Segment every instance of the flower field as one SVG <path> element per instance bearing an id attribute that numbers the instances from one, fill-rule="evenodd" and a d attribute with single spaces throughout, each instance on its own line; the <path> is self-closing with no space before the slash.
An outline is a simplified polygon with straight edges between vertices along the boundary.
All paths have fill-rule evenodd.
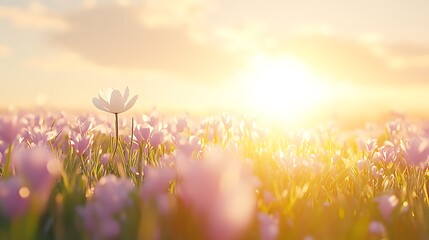
<path id="1" fill-rule="evenodd" d="M 0 239 L 238 239 L 429 239 L 429 202 L 428 189 L 429 125 L 425 122 L 412 122 L 403 117 L 398 117 L 381 124 L 369 124 L 358 129 L 344 130 L 332 123 L 309 129 L 284 130 L 271 128 L 249 118 L 238 116 L 223 115 L 200 118 L 177 116 L 164 116 L 153 113 L 131 117 L 118 114 L 129 109 L 136 102 L 127 103 L 128 93 L 123 94 L 113 91 L 93 102 L 101 110 L 113 113 L 116 118 L 93 114 L 11 112 L 0 116 L 0 159 L 1 167 L 0 190 Z"/>

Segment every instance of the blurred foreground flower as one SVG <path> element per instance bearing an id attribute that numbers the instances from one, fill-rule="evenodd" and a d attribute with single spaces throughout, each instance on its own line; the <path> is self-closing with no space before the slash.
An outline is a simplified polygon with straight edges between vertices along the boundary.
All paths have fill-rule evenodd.
<path id="1" fill-rule="evenodd" d="M 404 150 L 404 156 L 406 161 L 409 165 L 414 166 L 425 167 L 427 164 L 429 156 L 429 144 L 428 140 L 422 137 L 418 136 L 412 136 L 408 142 L 403 146 Z"/>
<path id="2" fill-rule="evenodd" d="M 83 221 L 84 226 L 92 238 L 90 239 L 116 239 L 120 234 L 122 225 L 127 220 L 124 214 L 125 209 L 133 203 L 130 195 L 134 187 L 131 181 L 124 179 L 120 179 L 113 175 L 109 175 L 101 178 L 99 182 L 95 186 L 94 195 L 89 201 L 86 206 L 81 206 L 77 208 L 77 210 Z"/>
<path id="3" fill-rule="evenodd" d="M 380 213 L 385 220 L 389 220 L 389 219 L 399 202 L 399 199 L 394 195 L 383 195 L 378 197 L 374 200 L 378 201 L 379 205 L 379 209 Z"/>
<path id="4" fill-rule="evenodd" d="M 386 231 L 384 225 L 380 222 L 376 221 L 373 221 L 369 224 L 368 229 L 369 227 L 369 233 L 375 235 L 383 236 L 384 235 Z"/>
<path id="5" fill-rule="evenodd" d="M 0 206 L 9 217 L 15 217 L 26 213 L 30 204 L 35 213 L 39 214 L 43 212 L 52 190 L 59 176 L 61 169 L 61 164 L 54 157 L 50 151 L 40 146 L 33 149 L 27 149 L 19 148 L 14 151 L 12 162 L 15 170 L 15 175 L 6 181 L 0 183 Z"/>
<path id="6" fill-rule="evenodd" d="M 21 124 L 18 120 L 18 118 L 14 117 L 15 118 L 8 119 L 4 118 L 0 118 L 0 140 L 2 140 L 8 145 L 12 144 L 14 140 L 15 140 L 22 128 Z"/>
<path id="7" fill-rule="evenodd" d="M 258 218 L 260 227 L 259 232 L 260 230 L 260 239 L 263 240 L 274 240 L 278 238 L 279 230 L 279 220 L 277 216 L 272 216 L 262 212 L 258 214 Z"/>
<path id="8" fill-rule="evenodd" d="M 256 205 L 255 192 L 252 180 L 252 175 L 245 168 L 240 161 L 235 155 L 223 151 L 219 148 L 213 148 L 201 161 L 193 161 L 187 158 L 179 158 L 178 169 L 180 176 L 179 182 L 177 186 L 177 192 L 179 196 L 187 206 L 193 209 L 198 218 L 203 219 L 204 228 L 206 235 L 205 239 L 238 239 L 246 229 L 250 223 Z"/>
<path id="9" fill-rule="evenodd" d="M 29 202 L 28 198 L 30 193 L 27 187 L 23 187 L 21 179 L 17 177 L 13 177 L 5 181 L 0 181 L 0 212 L 6 215 L 11 218 L 23 215 L 28 210 Z"/>

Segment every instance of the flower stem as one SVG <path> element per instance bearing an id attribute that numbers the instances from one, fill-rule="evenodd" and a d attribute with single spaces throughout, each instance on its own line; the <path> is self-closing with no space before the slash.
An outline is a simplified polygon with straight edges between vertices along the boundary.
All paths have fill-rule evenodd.
<path id="1" fill-rule="evenodd" d="M 113 154 L 112 155 L 112 159 L 114 159 L 117 149 L 119 141 L 118 123 L 118 113 L 114 113 L 115 115 L 115 122 L 116 138 L 116 142 Z"/>
<path id="2" fill-rule="evenodd" d="M 12 150 L 12 144 L 10 144 L 8 148 L 8 153 L 7 151 L 5 163 L 3 167 L 3 172 L 2 174 L 3 180 L 8 179 L 8 178 L 10 174 L 10 172 L 9 172 Z"/>
<path id="3" fill-rule="evenodd" d="M 132 154 L 133 139 L 134 137 L 134 119 L 132 116 L 131 127 L 131 135 L 129 147 L 129 151 L 128 162 L 131 162 Z"/>

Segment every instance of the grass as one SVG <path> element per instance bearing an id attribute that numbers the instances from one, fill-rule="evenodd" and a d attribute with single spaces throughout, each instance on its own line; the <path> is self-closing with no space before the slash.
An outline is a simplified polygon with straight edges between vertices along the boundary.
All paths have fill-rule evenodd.
<path id="1" fill-rule="evenodd" d="M 180 169 L 181 159 L 185 158 L 191 165 L 200 162 L 207 162 L 206 152 L 215 147 L 220 147 L 225 153 L 233 153 L 235 158 L 227 161 L 238 161 L 252 177 L 250 181 L 237 172 L 237 180 L 233 176 L 229 185 L 237 184 L 252 185 L 254 204 L 249 219 L 237 219 L 246 222 L 243 227 L 231 230 L 231 235 L 224 235 L 232 239 L 429 239 L 429 211 L 427 158 L 418 166 L 410 165 L 405 153 L 412 150 L 407 146 L 411 139 L 417 136 L 423 139 L 418 151 L 424 152 L 429 136 L 425 132 L 425 124 L 408 122 L 402 119 L 378 125 L 375 131 L 368 129 L 341 130 L 332 125 L 299 131 L 274 130 L 245 118 L 233 117 L 231 128 L 223 116 L 214 116 L 198 122 L 190 118 L 186 119 L 188 125 L 181 133 L 175 130 L 176 118 L 161 119 L 159 124 L 149 126 L 154 130 L 163 132 L 163 140 L 158 146 L 152 146 L 149 139 L 142 141 L 136 140 L 134 127 L 120 123 L 120 135 L 116 138 L 110 123 L 104 122 L 96 116 L 80 116 L 82 121 L 76 121 L 76 116 L 48 114 L 37 115 L 38 121 L 29 115 L 23 115 L 25 124 L 19 123 L 20 131 L 11 145 L 3 144 L 0 195 L 0 202 L 3 210 L 0 216 L 0 239 L 202 239 L 206 238 L 219 239 L 218 235 L 212 232 L 209 223 L 216 213 L 198 209 L 195 202 L 189 202 L 183 192 L 183 180 L 189 172 Z M 8 182 L 12 178 L 26 178 L 13 168 L 15 152 L 22 148 L 33 148 L 37 145 L 48 149 L 62 166 L 45 201 L 38 201 L 33 194 L 24 199 L 30 204 L 23 214 L 6 215 Z M 100 180 L 109 175 L 131 182 L 134 187 L 127 195 L 127 200 L 111 217 L 119 230 L 109 235 L 108 230 L 113 228 L 102 229 L 102 219 L 92 218 L 92 226 L 88 226 L 77 208 L 119 197 L 115 189 L 102 197 L 96 198 L 97 189 L 103 189 Z M 174 168 L 175 175 L 166 181 L 168 186 L 149 197 L 142 197 L 142 189 L 152 184 L 147 178 L 147 171 L 150 166 L 161 176 L 161 168 Z M 376 159 L 375 155 L 381 152 L 382 146 L 393 147 L 395 159 L 389 162 Z M 87 148 L 82 152 L 72 145 L 70 139 L 77 134 L 89 139 Z M 221 182 L 229 164 L 225 162 L 225 169 L 216 174 L 211 172 L 196 181 L 206 181 Z M 275 220 L 270 226 L 274 229 L 271 236 L 263 234 L 265 225 L 257 218 L 261 214 L 266 214 Z M 41 129 L 46 129 L 42 134 L 53 132 L 55 137 L 38 142 L 31 136 Z M 215 189 L 201 189 L 201 194 L 213 194 L 215 200 L 200 200 L 209 202 L 223 199 L 222 191 Z M 189 155 L 182 154 L 185 150 L 182 144 L 190 143 L 191 137 L 197 137 L 198 143 Z M 100 158 L 107 153 L 113 156 L 107 164 L 100 162 Z M 383 196 L 395 196 L 397 203 L 383 202 Z M 379 223 L 383 228 L 377 232 L 370 228 L 373 222 Z M 81 125 L 89 122 L 93 126 L 83 133 Z M 136 118 L 135 125 L 148 126 L 141 118 Z M 388 124 L 397 124 L 400 130 L 392 132 Z M 376 142 L 376 148 L 368 150 L 367 146 L 370 141 Z M 12 121 L 12 116 L 2 116 L 7 121 Z M 29 184 L 24 182 L 19 190 Z M 233 201 L 235 196 L 229 196 L 229 200 Z"/>

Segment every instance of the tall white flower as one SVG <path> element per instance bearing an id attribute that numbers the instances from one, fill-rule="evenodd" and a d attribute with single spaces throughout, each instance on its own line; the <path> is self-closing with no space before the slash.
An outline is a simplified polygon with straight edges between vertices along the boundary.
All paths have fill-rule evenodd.
<path id="1" fill-rule="evenodd" d="M 112 113 L 117 114 L 124 112 L 130 109 L 137 101 L 138 95 L 136 95 L 128 101 L 129 93 L 129 89 L 127 86 L 123 95 L 119 90 L 110 88 L 105 91 L 101 90 L 99 91 L 98 98 L 93 98 L 92 101 L 95 106 L 96 107 L 101 110 Z"/>
<path id="2" fill-rule="evenodd" d="M 130 109 L 135 103 L 139 95 L 135 95 L 132 99 L 128 101 L 129 93 L 129 89 L 127 86 L 123 95 L 122 95 L 120 91 L 110 88 L 104 92 L 101 90 L 99 91 L 98 98 L 93 98 L 92 103 L 99 109 L 107 112 L 114 113 L 115 117 L 116 142 L 113 154 L 112 153 L 112 158 L 114 157 L 119 143 L 118 118 L 118 114 L 126 111 Z"/>

